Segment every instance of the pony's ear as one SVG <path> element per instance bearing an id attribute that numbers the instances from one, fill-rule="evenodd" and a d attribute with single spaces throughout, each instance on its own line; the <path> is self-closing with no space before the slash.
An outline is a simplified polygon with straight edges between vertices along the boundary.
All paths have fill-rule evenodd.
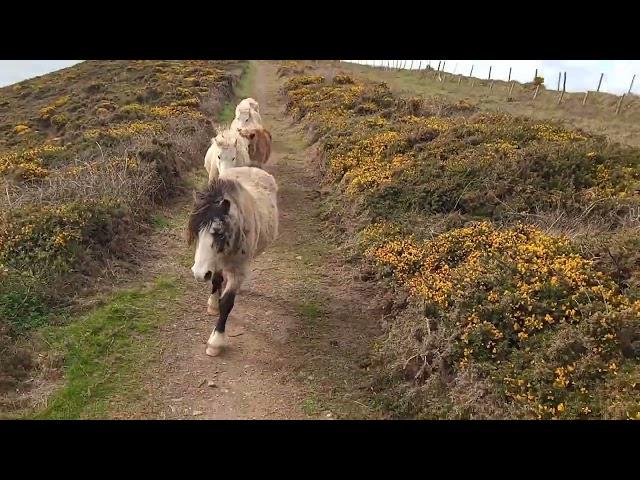
<path id="1" fill-rule="evenodd" d="M 221 205 L 223 209 L 223 211 L 225 215 L 229 213 L 230 208 L 230 204 L 229 200 L 225 198 L 224 200 L 223 198 Z"/>
<path id="2" fill-rule="evenodd" d="M 196 202 L 203 200 L 206 196 L 206 194 L 195 190 L 193 190 L 193 201 Z"/>

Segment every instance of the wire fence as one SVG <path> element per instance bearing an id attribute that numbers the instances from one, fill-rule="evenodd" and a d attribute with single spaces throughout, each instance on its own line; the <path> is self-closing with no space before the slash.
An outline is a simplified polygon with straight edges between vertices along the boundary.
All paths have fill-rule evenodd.
<path id="1" fill-rule="evenodd" d="M 560 105 L 563 101 L 566 93 L 583 93 L 582 106 L 587 105 L 589 101 L 589 95 L 595 93 L 607 93 L 618 97 L 615 107 L 615 115 L 619 114 L 626 99 L 638 96 L 633 90 L 636 85 L 636 74 L 632 74 L 627 91 L 621 94 L 607 92 L 602 88 L 606 73 L 601 73 L 592 90 L 567 92 L 567 71 L 558 71 L 557 83 L 555 78 L 551 79 L 544 78 L 543 72 L 537 68 L 533 71 L 529 80 L 519 81 L 512 77 L 513 69 L 510 65 L 507 71 L 504 67 L 502 79 L 497 75 L 493 65 L 489 65 L 485 76 L 479 76 L 479 65 L 471 64 L 467 72 L 458 71 L 460 66 L 456 61 L 452 67 L 451 62 L 444 60 L 345 60 L 343 62 L 359 64 L 390 71 L 410 70 L 419 72 L 426 77 L 430 77 L 442 82 L 457 82 L 459 87 L 465 81 L 473 88 L 483 86 L 492 91 L 496 82 L 506 82 L 508 90 L 508 96 L 511 97 L 516 84 L 528 84 L 531 88 L 531 100 L 536 100 L 541 90 L 554 91 L 551 87 L 555 86 L 557 93 L 557 104 Z M 523 71 L 519 69 L 520 79 Z M 549 85 L 552 81 L 556 85 Z"/>

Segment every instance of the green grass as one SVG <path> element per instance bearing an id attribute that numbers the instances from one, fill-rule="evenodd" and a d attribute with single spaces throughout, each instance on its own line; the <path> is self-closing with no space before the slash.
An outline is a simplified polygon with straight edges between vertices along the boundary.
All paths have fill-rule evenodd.
<path id="1" fill-rule="evenodd" d="M 300 407 L 303 412 L 304 413 L 309 416 L 317 416 L 322 412 L 322 407 L 316 399 L 312 398 L 307 398 L 301 403 Z"/>
<path id="2" fill-rule="evenodd" d="M 161 214 L 157 214 L 152 216 L 151 221 L 154 227 L 160 230 L 164 230 L 169 228 L 172 226 L 172 222 Z"/>
<path id="3" fill-rule="evenodd" d="M 5 319 L 14 328 L 16 332 L 22 332 L 48 324 L 52 313 L 51 309 L 47 304 L 46 299 L 40 295 L 35 286 L 31 285 L 16 284 L 12 288 L 0 289 L 0 318 Z"/>
<path id="4" fill-rule="evenodd" d="M 224 123 L 230 123 L 233 119 L 235 115 L 235 111 L 237 100 L 248 97 L 250 96 L 252 91 L 255 80 L 256 67 L 255 62 L 251 61 L 246 63 L 241 78 L 234 88 L 235 98 L 237 99 L 227 102 L 218 117 L 219 122 Z"/>
<path id="5" fill-rule="evenodd" d="M 323 314 L 323 310 L 321 306 L 316 303 L 312 302 L 306 302 L 298 305 L 297 310 L 298 316 L 299 316 L 306 321 L 310 322 L 314 322 L 318 320 Z"/>
<path id="6" fill-rule="evenodd" d="M 235 115 L 235 102 L 228 102 L 220 113 L 218 119 L 220 123 L 230 123 L 233 119 Z"/>
<path id="7" fill-rule="evenodd" d="M 256 65 L 254 61 L 250 61 L 244 65 L 246 65 L 242 75 L 242 77 L 235 87 L 235 93 L 237 97 L 247 97 L 251 95 L 255 81 L 256 69 Z"/>
<path id="8" fill-rule="evenodd" d="M 159 278 L 150 286 L 119 292 L 105 305 L 63 327 L 50 327 L 42 332 L 45 340 L 53 350 L 64 355 L 65 386 L 49 399 L 48 406 L 42 411 L 33 414 L 31 418 L 50 419 L 104 418 L 108 416 L 111 401 L 125 400 L 128 405 L 141 398 L 144 393 L 140 387 L 145 364 L 153 357 L 156 342 L 150 341 L 148 333 L 167 321 L 167 314 L 163 304 L 176 298 L 177 290 L 174 278 Z"/>

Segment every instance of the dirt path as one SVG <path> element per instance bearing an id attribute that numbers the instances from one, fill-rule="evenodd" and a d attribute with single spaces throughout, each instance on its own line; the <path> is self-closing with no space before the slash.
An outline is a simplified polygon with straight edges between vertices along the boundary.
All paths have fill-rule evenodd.
<path id="1" fill-rule="evenodd" d="M 341 262 L 322 238 L 321 225 L 316 216 L 317 200 L 302 133 L 281 112 L 282 105 L 277 92 L 279 81 L 275 74 L 276 66 L 267 62 L 259 62 L 253 94 L 260 104 L 261 115 L 274 140 L 272 156 L 267 169 L 279 182 L 280 234 L 277 243 L 256 260 L 249 278 L 241 290 L 227 325 L 229 347 L 219 358 L 205 356 L 205 343 L 214 325 L 214 318 L 206 314 L 207 287 L 195 282 L 191 274 L 192 252 L 184 245 L 183 232 L 189 206 L 186 202 L 165 212 L 171 226 L 152 238 L 147 247 L 159 261 L 153 264 L 151 275 L 175 275 L 183 293 L 177 302 L 163 307 L 175 313 L 173 322 L 163 328 L 159 345 L 161 353 L 145 376 L 149 402 L 136 412 L 117 416 L 142 418 L 273 419 L 371 417 L 374 411 L 365 397 L 367 370 L 358 366 L 365 357 L 369 343 L 377 332 L 378 313 L 370 308 L 377 303 L 372 287 L 356 281 L 357 273 Z"/>

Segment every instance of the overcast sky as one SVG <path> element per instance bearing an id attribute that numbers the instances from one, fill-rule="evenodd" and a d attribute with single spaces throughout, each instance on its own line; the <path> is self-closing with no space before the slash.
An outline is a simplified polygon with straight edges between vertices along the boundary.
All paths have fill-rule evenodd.
<path id="1" fill-rule="evenodd" d="M 633 75 L 640 74 L 640 60 L 492 60 L 446 60 L 445 70 L 451 72 L 469 74 L 472 64 L 474 68 L 474 76 L 486 78 L 492 65 L 492 78 L 507 79 L 509 68 L 512 67 L 512 79 L 525 82 L 532 80 L 536 68 L 544 78 L 547 88 L 556 88 L 559 72 L 567 71 L 567 91 L 578 91 L 595 90 L 601 73 L 605 73 L 601 91 L 619 94 L 627 92 Z M 67 67 L 79 62 L 75 60 L 0 60 L 0 87 Z M 632 91 L 640 95 L 640 78 L 636 78 Z M 413 69 L 418 68 L 420 60 L 413 60 Z M 431 66 L 436 68 L 439 60 L 431 60 Z M 422 68 L 426 66 L 428 60 L 422 60 Z M 376 60 L 376 64 L 380 64 L 381 60 Z M 406 67 L 410 66 L 409 60 Z"/>
<path id="2" fill-rule="evenodd" d="M 487 78 L 490 65 L 492 68 L 491 78 L 507 80 L 510 66 L 512 70 L 511 78 L 521 82 L 531 81 L 537 67 L 540 76 L 544 77 L 546 87 L 552 89 L 557 88 L 558 74 L 566 71 L 567 75 L 566 91 L 577 91 L 596 90 L 601 73 L 605 73 L 600 91 L 618 94 L 627 92 L 634 74 L 640 75 L 640 60 L 468 60 L 446 60 L 445 71 L 452 73 L 461 73 L 468 75 L 473 65 L 473 77 Z M 640 78 L 636 77 L 633 87 L 632 92 L 640 95 Z M 439 60 L 430 60 L 432 68 L 437 68 Z M 420 61 L 414 59 L 412 68 L 417 69 Z M 427 65 L 428 60 L 422 60 L 422 69 Z M 383 60 L 376 60 L 375 64 L 380 65 Z M 411 61 L 409 60 L 406 67 L 409 68 Z M 375 62 L 370 60 L 361 62 Z"/>
<path id="3" fill-rule="evenodd" d="M 68 67 L 79 62 L 78 60 L 0 60 L 0 87 L 19 82 L 26 79 L 38 76 L 57 70 Z"/>

